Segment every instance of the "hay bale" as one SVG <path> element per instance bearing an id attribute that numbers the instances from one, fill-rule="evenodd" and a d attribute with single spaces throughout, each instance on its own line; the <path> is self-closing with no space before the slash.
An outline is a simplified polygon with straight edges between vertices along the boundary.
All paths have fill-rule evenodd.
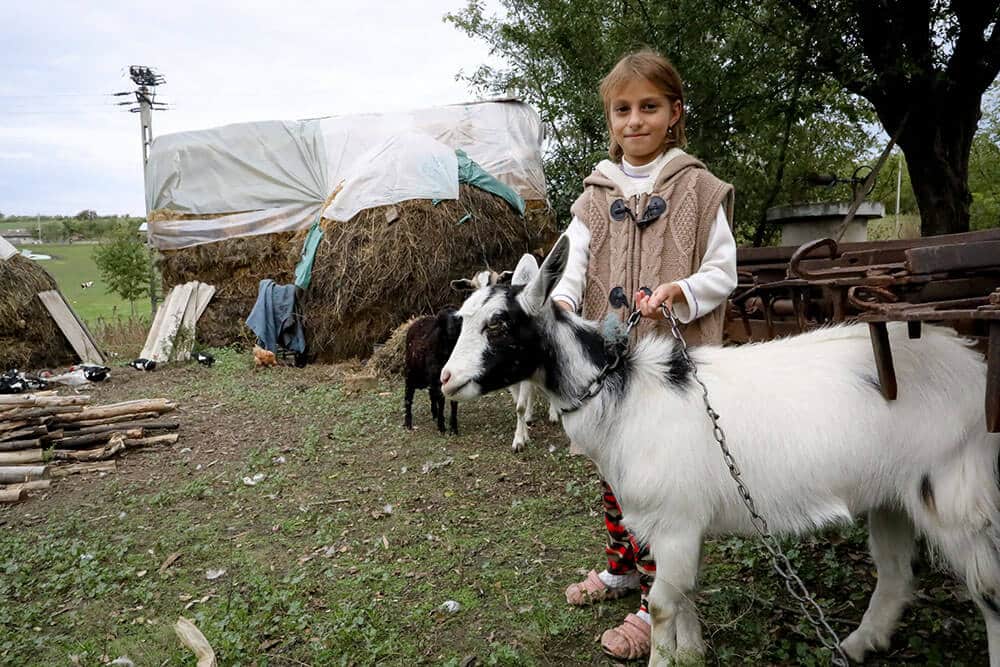
<path id="1" fill-rule="evenodd" d="M 324 361 L 369 356 L 375 343 L 385 340 L 398 326 L 414 315 L 434 313 L 444 306 L 461 301 L 461 296 L 450 289 L 450 280 L 469 276 L 488 265 L 495 268 L 513 268 L 521 255 L 549 242 L 556 232 L 549 210 L 532 209 L 532 214 L 523 218 L 513 212 L 504 200 L 482 190 L 462 184 L 459 200 L 444 200 L 435 205 L 429 200 L 412 200 L 394 204 L 399 217 L 390 221 L 385 207 L 364 210 L 345 224 L 323 219 L 324 237 L 316 252 L 312 281 L 304 300 L 303 316 L 308 350 Z M 304 231 L 296 237 L 304 239 Z"/>
<path id="2" fill-rule="evenodd" d="M 373 345 L 386 339 L 399 325 L 415 315 L 437 312 L 442 306 L 459 302 L 462 296 L 450 290 L 449 280 L 469 276 L 487 266 L 512 269 L 523 253 L 549 246 L 557 234 L 551 210 L 539 203 L 530 202 L 526 217 L 517 216 L 504 200 L 482 190 L 462 184 L 458 201 L 412 200 L 362 211 L 346 223 L 323 219 L 324 237 L 316 252 L 311 285 L 300 302 L 309 354 L 324 362 L 371 356 Z M 165 289 L 194 279 L 213 284 L 218 290 L 196 328 L 199 342 L 219 346 L 246 342 L 248 333 L 243 322 L 255 303 L 259 280 L 270 277 L 280 284 L 291 283 L 307 231 L 237 238 L 163 253 L 158 261 Z M 175 213 L 170 219 L 193 217 Z"/>
<path id="3" fill-rule="evenodd" d="M 378 377 L 385 379 L 402 376 L 405 370 L 405 356 L 406 334 L 410 326 L 417 318 L 415 317 L 408 320 L 396 328 L 384 344 L 379 345 L 366 364 L 366 369 Z"/>
<path id="4" fill-rule="evenodd" d="M 39 292 L 58 288 L 56 282 L 40 264 L 16 254 L 7 260 L 0 260 L 0 372 L 11 368 L 34 369 L 59 366 L 74 362 L 76 358 L 72 348 L 44 306 L 36 296 Z"/>

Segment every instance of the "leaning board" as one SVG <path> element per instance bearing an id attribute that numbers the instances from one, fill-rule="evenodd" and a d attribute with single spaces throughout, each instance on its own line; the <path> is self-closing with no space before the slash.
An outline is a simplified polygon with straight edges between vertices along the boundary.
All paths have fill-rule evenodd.
<path id="1" fill-rule="evenodd" d="M 18 254 L 18 250 L 0 235 L 0 260 L 6 260 L 14 255 Z"/>
<path id="2" fill-rule="evenodd" d="M 90 333 L 71 309 L 60 292 L 56 289 L 38 293 L 38 297 L 51 315 L 83 363 L 87 363 L 105 365 L 105 359 L 98 349 Z"/>

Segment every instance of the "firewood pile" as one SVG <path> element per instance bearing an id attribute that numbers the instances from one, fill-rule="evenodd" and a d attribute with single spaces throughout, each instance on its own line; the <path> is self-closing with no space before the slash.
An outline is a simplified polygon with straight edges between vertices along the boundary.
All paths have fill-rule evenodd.
<path id="1" fill-rule="evenodd" d="M 142 399 L 104 405 L 92 405 L 88 395 L 57 396 L 54 392 L 39 392 L 34 394 L 0 395 L 0 503 L 20 502 L 30 492 L 48 489 L 54 480 L 68 475 L 89 472 L 113 472 L 116 468 L 115 458 L 125 451 L 152 445 L 171 445 L 178 439 L 179 422 L 161 418 L 176 409 L 176 404 L 164 398 Z"/>

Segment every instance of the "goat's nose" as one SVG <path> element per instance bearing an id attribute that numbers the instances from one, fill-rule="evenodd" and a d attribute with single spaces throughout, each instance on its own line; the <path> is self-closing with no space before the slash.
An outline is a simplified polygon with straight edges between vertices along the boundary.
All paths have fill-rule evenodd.
<path id="1" fill-rule="evenodd" d="M 442 385 L 446 385 L 448 383 L 452 376 L 451 372 L 447 369 L 443 369 L 440 376 L 440 380 Z"/>

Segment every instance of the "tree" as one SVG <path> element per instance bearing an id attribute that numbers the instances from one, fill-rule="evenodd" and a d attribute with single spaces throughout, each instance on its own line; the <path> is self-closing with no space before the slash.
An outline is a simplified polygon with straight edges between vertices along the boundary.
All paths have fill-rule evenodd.
<path id="1" fill-rule="evenodd" d="M 133 226 L 127 222 L 117 226 L 110 235 L 101 242 L 94 250 L 93 257 L 104 281 L 108 286 L 108 291 L 117 294 L 130 302 L 131 312 L 135 316 L 135 302 L 138 298 L 149 295 L 149 275 L 151 268 L 149 252 Z"/>
<path id="2" fill-rule="evenodd" d="M 85 209 L 76 214 L 75 219 L 78 220 L 93 220 L 97 218 L 97 211 L 89 209 Z"/>
<path id="3" fill-rule="evenodd" d="M 737 191 L 736 229 L 739 240 L 760 245 L 776 231 L 765 222 L 766 208 L 819 192 L 807 191 L 801 176 L 810 171 L 850 171 L 850 165 L 873 148 L 866 124 L 874 121 L 868 110 L 811 66 L 808 50 L 772 35 L 761 27 L 769 17 L 753 7 L 730 11 L 732 3 L 715 0 L 677 0 L 671 3 L 647 3 L 642 0 L 501 0 L 504 14 L 490 17 L 478 0 L 471 0 L 465 8 L 445 18 L 471 36 L 484 40 L 505 63 L 499 67 L 483 66 L 461 76 L 482 94 L 516 94 L 539 110 L 549 132 L 545 160 L 550 199 L 565 223 L 570 204 L 581 189 L 581 180 L 606 153 L 607 133 L 597 89 L 600 79 L 625 52 L 646 46 L 655 47 L 675 63 L 685 80 L 690 150 L 704 160 L 719 176 L 734 183 Z"/>
<path id="4" fill-rule="evenodd" d="M 913 188 L 921 213 L 923 235 L 968 231 L 970 222 L 969 162 L 983 95 L 1000 71 L 1000 0 L 798 0 L 776 2 L 772 4 L 774 17 L 784 17 L 784 26 L 777 29 L 805 44 L 813 53 L 809 63 L 834 77 L 843 88 L 869 100 L 886 132 L 895 136 L 906 157 Z"/>

